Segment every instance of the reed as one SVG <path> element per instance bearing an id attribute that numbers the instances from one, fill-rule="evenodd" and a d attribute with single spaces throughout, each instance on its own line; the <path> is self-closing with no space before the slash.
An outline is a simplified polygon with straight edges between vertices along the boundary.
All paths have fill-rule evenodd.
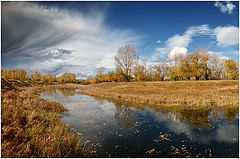
<path id="1" fill-rule="evenodd" d="M 61 157 L 82 157 L 90 155 L 90 150 L 83 145 L 80 138 L 68 129 L 66 125 L 60 122 L 59 117 L 59 113 L 67 110 L 63 106 L 57 103 L 48 100 L 40 99 L 38 97 L 33 91 L 33 89 L 26 89 L 21 91 L 13 89 L 14 90 L 3 91 L 1 95 L 2 99 L 2 129 L 1 133 L 2 137 L 1 149 L 2 157 Z"/>

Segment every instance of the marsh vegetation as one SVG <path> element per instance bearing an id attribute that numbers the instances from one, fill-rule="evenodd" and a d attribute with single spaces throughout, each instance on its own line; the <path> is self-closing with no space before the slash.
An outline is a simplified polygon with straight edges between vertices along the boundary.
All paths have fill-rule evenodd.
<path id="1" fill-rule="evenodd" d="M 174 109 L 209 109 L 213 108 L 232 109 L 238 109 L 238 81 L 232 81 L 228 80 L 224 81 L 175 81 L 155 82 L 151 82 L 113 83 L 104 83 L 82 86 L 81 87 L 83 92 L 93 96 L 102 97 L 115 100 L 119 102 L 125 102 L 140 106 L 150 105 L 154 107 Z"/>
<path id="2" fill-rule="evenodd" d="M 2 114 L 1 115 L 1 151 L 2 157 L 66 157 L 89 156 L 90 152 L 88 148 L 87 148 L 81 143 L 81 139 L 75 134 L 69 131 L 69 128 L 63 123 L 59 121 L 60 113 L 68 110 L 62 105 L 53 101 L 46 100 L 38 98 L 38 95 L 35 89 L 31 88 L 22 89 L 18 87 L 12 85 L 2 80 L 1 107 Z"/>
<path id="3" fill-rule="evenodd" d="M 234 157 L 238 156 L 238 109 L 222 109 L 218 107 L 213 107 L 209 109 L 196 109 L 192 110 L 186 109 L 167 109 L 160 107 L 154 107 L 146 105 L 143 107 L 135 107 L 138 105 L 133 105 L 122 102 L 113 102 L 100 98 L 96 98 L 83 94 L 80 89 L 71 88 L 66 86 L 61 88 L 55 87 L 55 89 L 46 90 L 41 93 L 40 97 L 46 99 L 55 101 L 64 105 L 69 111 L 62 114 L 63 116 L 62 121 L 69 125 L 73 131 L 83 137 L 84 143 L 93 147 L 93 156 L 98 157 L 221 157 Z"/>

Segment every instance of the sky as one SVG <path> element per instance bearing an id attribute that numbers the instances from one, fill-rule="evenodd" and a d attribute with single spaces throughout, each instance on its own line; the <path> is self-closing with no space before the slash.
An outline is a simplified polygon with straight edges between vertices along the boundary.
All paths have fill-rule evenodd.
<path id="1" fill-rule="evenodd" d="M 96 73 L 96 68 L 103 67 L 107 70 L 111 70 L 115 68 L 114 58 L 119 48 L 127 44 L 134 45 L 136 49 L 140 59 L 150 64 L 169 61 L 177 54 L 189 54 L 200 48 L 207 49 L 209 53 L 218 55 L 223 58 L 227 58 L 239 59 L 239 5 L 237 1 L 233 2 L 216 1 L 206 2 L 167 2 L 1 2 L 1 68 L 22 68 L 28 70 L 40 70 L 42 73 L 48 71 L 57 75 L 67 71 L 76 73 L 79 79 Z"/>

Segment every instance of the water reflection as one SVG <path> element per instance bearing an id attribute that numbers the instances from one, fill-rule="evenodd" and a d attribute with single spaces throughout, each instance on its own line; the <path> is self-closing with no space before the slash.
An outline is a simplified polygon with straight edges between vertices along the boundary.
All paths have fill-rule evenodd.
<path id="1" fill-rule="evenodd" d="M 66 88 L 59 88 L 58 91 L 59 91 L 65 96 L 74 96 L 76 93 L 76 89 Z"/>
<path id="2" fill-rule="evenodd" d="M 120 126 L 127 128 L 130 128 L 134 126 L 137 121 L 137 119 L 134 114 L 134 112 L 130 107 L 123 105 L 122 106 L 118 106 L 116 107 L 115 118 Z"/>
<path id="3" fill-rule="evenodd" d="M 197 127 L 192 127 L 189 123 L 193 123 L 191 122 L 185 122 L 181 121 L 181 118 L 178 119 L 176 114 L 174 113 L 167 113 L 167 115 L 162 113 L 157 112 L 155 113 L 156 119 L 160 122 L 165 122 L 165 124 L 168 128 L 168 129 L 177 134 L 183 134 L 189 139 L 192 141 L 196 142 L 200 142 L 206 144 L 207 144 L 213 141 L 222 142 L 234 143 L 238 142 L 238 124 L 231 124 L 220 121 L 221 117 L 218 117 L 218 122 L 215 121 L 214 123 L 207 122 L 209 127 L 207 128 L 209 129 L 204 129 L 204 127 Z M 220 114 L 217 115 L 221 115 L 221 112 Z M 235 116 L 236 118 L 236 113 Z"/>
<path id="4" fill-rule="evenodd" d="M 144 109 L 139 109 L 124 105 L 117 105 L 106 100 L 100 100 L 90 96 L 79 94 L 80 91 L 73 89 L 59 89 L 41 93 L 41 97 L 44 98 L 54 100 L 62 104 L 70 110 L 64 113 L 62 120 L 65 122 L 80 135 L 84 138 L 85 143 L 96 145 L 97 150 L 95 156 L 96 157 L 169 157 L 238 157 L 238 144 L 239 140 L 238 131 L 238 114 L 237 110 L 206 110 L 178 111 L 174 110 L 170 111 L 162 110 L 156 110 L 148 108 Z"/>

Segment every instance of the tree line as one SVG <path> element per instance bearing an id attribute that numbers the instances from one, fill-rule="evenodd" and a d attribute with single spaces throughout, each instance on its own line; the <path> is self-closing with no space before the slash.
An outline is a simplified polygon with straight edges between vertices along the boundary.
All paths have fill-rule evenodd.
<path id="1" fill-rule="evenodd" d="M 76 79 L 76 75 L 74 73 L 66 72 L 58 76 L 54 74 L 49 72 L 45 72 L 44 74 L 37 70 L 32 73 L 28 72 L 23 69 L 1 69 L 1 74 L 2 78 L 8 79 L 21 80 L 29 80 L 40 83 L 50 83 L 54 82 L 63 83 L 78 83 L 85 84 L 103 82 L 119 82 L 142 81 L 153 81 L 176 80 L 237 80 L 239 77 L 239 72 L 238 63 L 232 59 L 228 58 L 224 59 L 215 54 L 209 54 L 207 50 L 202 49 L 198 49 L 194 52 L 190 54 L 185 55 L 177 55 L 167 62 L 163 63 L 159 62 L 151 65 L 146 65 L 146 62 L 139 60 L 135 47 L 130 45 L 126 45 L 118 49 L 117 53 L 115 57 L 115 63 L 116 67 L 114 71 L 108 71 L 106 74 L 103 67 L 97 68 L 97 72 L 95 76 L 90 76 L 85 80 Z"/>
<path id="2" fill-rule="evenodd" d="M 119 82 L 142 81 L 152 81 L 175 80 L 237 80 L 239 76 L 239 72 L 238 63 L 232 59 L 228 58 L 224 59 L 215 54 L 209 54 L 207 50 L 202 49 L 198 49 L 194 52 L 190 54 L 186 55 L 177 55 L 171 60 L 167 62 L 163 63 L 159 63 L 148 66 L 143 62 L 138 59 L 138 56 L 134 47 L 130 45 L 127 45 L 120 48 L 119 49 L 115 57 L 115 61 L 116 67 L 115 71 L 110 71 L 104 74 L 104 68 L 102 67 L 98 68 L 96 76 L 92 76 L 87 79 L 90 83 L 107 82 Z"/>
<path id="3" fill-rule="evenodd" d="M 30 80 L 34 82 L 43 83 L 50 83 L 54 82 L 63 83 L 75 83 L 80 82 L 76 79 L 76 75 L 73 73 L 66 72 L 58 76 L 55 75 L 55 74 L 48 72 L 41 74 L 41 72 L 37 70 L 32 73 L 30 73 L 26 71 L 23 69 L 14 69 L 10 68 L 8 69 L 1 69 L 1 74 L 2 78 L 7 79 L 19 80 L 23 81 Z"/>

